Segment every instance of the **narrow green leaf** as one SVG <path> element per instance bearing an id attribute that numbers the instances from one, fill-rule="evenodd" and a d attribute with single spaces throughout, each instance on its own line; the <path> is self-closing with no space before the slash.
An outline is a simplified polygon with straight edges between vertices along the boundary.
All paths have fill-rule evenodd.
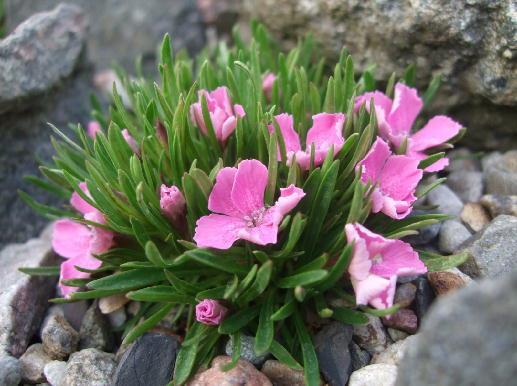
<path id="1" fill-rule="evenodd" d="M 146 287 L 165 280 L 165 276 L 162 270 L 146 269 L 135 269 L 117 273 L 106 277 L 91 281 L 88 285 L 89 288 L 103 290 L 130 290 L 136 288 Z"/>
<path id="2" fill-rule="evenodd" d="M 321 269 L 317 269 L 312 271 L 304 272 L 286 277 L 280 280 L 279 280 L 277 284 L 279 288 L 293 288 L 297 286 L 305 286 L 319 281 L 326 277 L 328 273 L 326 270 Z"/>

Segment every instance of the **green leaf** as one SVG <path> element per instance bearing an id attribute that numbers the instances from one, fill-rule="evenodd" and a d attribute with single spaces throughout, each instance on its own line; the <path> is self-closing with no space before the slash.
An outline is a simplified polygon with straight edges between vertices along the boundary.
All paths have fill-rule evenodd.
<path id="1" fill-rule="evenodd" d="M 441 256 L 433 254 L 428 256 L 425 252 L 420 252 L 421 258 L 428 270 L 428 272 L 432 272 L 443 271 L 456 267 L 462 264 L 469 259 L 469 252 L 463 252 L 458 254 L 447 256 Z"/>
<path id="2" fill-rule="evenodd" d="M 306 286 L 314 283 L 319 281 L 323 279 L 327 276 L 328 272 L 322 269 L 318 269 L 312 271 L 304 272 L 286 277 L 280 280 L 277 284 L 279 288 L 293 288 L 297 286 Z"/>
<path id="3" fill-rule="evenodd" d="M 424 169 L 433 164 L 444 157 L 445 157 L 445 152 L 441 152 L 439 153 L 434 154 L 430 156 L 429 156 L 421 161 L 420 162 L 418 166 L 419 169 Z"/>
<path id="4" fill-rule="evenodd" d="M 145 246 L 145 252 L 146 256 L 151 263 L 158 267 L 164 267 L 167 265 L 156 246 L 152 241 L 148 241 Z"/>
<path id="5" fill-rule="evenodd" d="M 135 269 L 127 271 L 116 273 L 112 275 L 99 279 L 91 281 L 88 285 L 89 288 L 103 290 L 116 290 L 120 291 L 125 290 L 130 290 L 136 288 L 146 287 L 165 280 L 165 275 L 162 270 L 146 269 Z"/>
<path id="6" fill-rule="evenodd" d="M 424 107 L 426 107 L 430 104 L 439 88 L 441 83 L 441 74 L 434 76 L 429 85 L 422 98 L 424 103 Z"/>
<path id="7" fill-rule="evenodd" d="M 164 285 L 154 286 L 145 288 L 127 293 L 126 297 L 132 300 L 138 301 L 155 302 L 180 303 L 178 304 L 196 304 L 196 299 L 192 296 L 185 295 L 177 292 L 172 287 Z"/>
<path id="8" fill-rule="evenodd" d="M 333 308 L 333 317 L 334 319 L 346 324 L 355 325 L 359 325 L 364 324 L 368 322 L 368 318 L 364 313 L 346 308 Z"/>
<path id="9" fill-rule="evenodd" d="M 242 328 L 248 325 L 252 320 L 256 318 L 259 313 L 259 307 L 248 307 L 250 308 L 243 309 L 225 318 L 218 328 L 219 333 L 228 335 L 234 333 L 238 331 Z"/>
<path id="10" fill-rule="evenodd" d="M 58 276 L 60 273 L 60 267 L 58 266 L 46 266 L 42 267 L 22 267 L 18 269 L 21 272 L 27 274 L 31 276 Z"/>
<path id="11" fill-rule="evenodd" d="M 194 343 L 190 345 L 182 345 L 177 357 L 174 370 L 174 374 L 173 381 L 174 385 L 181 385 L 185 383 L 188 379 L 193 369 L 200 340 L 194 340 Z M 187 333 L 185 340 L 191 339 L 196 337 L 196 335 L 202 335 L 204 331 L 197 322 Z"/>
<path id="12" fill-rule="evenodd" d="M 279 321 L 285 319 L 290 316 L 294 312 L 296 308 L 295 305 L 296 305 L 295 301 L 291 300 L 283 305 L 275 312 L 271 315 L 271 319 L 274 321 Z"/>
<path id="13" fill-rule="evenodd" d="M 319 369 L 317 356 L 310 336 L 300 315 L 299 311 L 294 312 L 294 321 L 295 327 L 302 353 L 304 369 L 304 378 L 307 386 L 318 386 L 320 383 Z"/>
<path id="14" fill-rule="evenodd" d="M 273 312 L 273 308 L 275 292 L 271 291 L 266 298 L 262 303 L 257 330 L 255 341 L 254 350 L 257 355 L 262 355 L 268 351 L 272 343 L 274 336 L 274 321 L 270 318 Z"/>
<path id="15" fill-rule="evenodd" d="M 400 309 L 400 305 L 396 304 L 391 307 L 384 309 L 375 309 L 368 307 L 363 307 L 359 308 L 364 312 L 378 317 L 384 317 L 388 315 L 394 314 L 396 312 Z"/>
<path id="16" fill-rule="evenodd" d="M 283 346 L 275 340 L 273 340 L 269 349 L 272 355 L 279 361 L 291 368 L 295 370 L 303 370 L 303 368 L 293 357 L 284 346 Z"/>
<path id="17" fill-rule="evenodd" d="M 129 344 L 150 329 L 160 322 L 172 309 L 174 305 L 172 304 L 167 304 L 162 306 L 159 310 L 144 321 L 140 323 L 130 330 L 124 338 L 122 344 Z"/>
<path id="18" fill-rule="evenodd" d="M 271 277 L 273 266 L 273 262 L 270 260 L 265 263 L 258 269 L 257 274 L 254 281 L 249 288 L 245 291 L 239 296 L 238 301 L 239 304 L 245 304 L 251 301 L 257 297 L 264 292 L 268 285 Z"/>
<path id="19" fill-rule="evenodd" d="M 221 271 L 226 272 L 233 274 L 244 274 L 248 273 L 249 269 L 245 261 L 231 256 L 217 255 L 205 249 L 196 249 L 187 251 L 183 254 L 189 258 L 197 262 L 216 269 Z"/>

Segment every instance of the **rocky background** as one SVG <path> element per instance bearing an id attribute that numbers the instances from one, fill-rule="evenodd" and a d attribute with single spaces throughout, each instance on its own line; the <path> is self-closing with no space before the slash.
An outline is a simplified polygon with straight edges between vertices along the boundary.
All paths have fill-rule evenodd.
<path id="1" fill-rule="evenodd" d="M 53 0 L 4 0 L 6 36 L 0 40 L 0 221 L 0 268 L 0 386 L 21 384 L 163 386 L 170 380 L 180 342 L 170 322 L 172 316 L 128 347 L 120 347 L 120 326 L 138 312 L 139 304 L 115 295 L 93 303 L 87 301 L 50 306 L 46 301 L 56 295 L 54 277 L 29 277 L 17 271 L 18 266 L 36 267 L 57 264 L 57 258 L 50 250 L 48 221 L 39 217 L 18 198 L 17 189 L 24 189 L 47 203 L 56 199 L 43 196 L 22 179 L 24 175 L 37 173 L 38 160 L 49 160 L 52 153 L 48 121 L 65 131 L 69 122 L 86 124 L 89 119 L 89 97 L 92 92 L 105 101 L 113 78 L 108 66 L 115 62 L 132 72 L 135 57 L 141 53 L 143 70 L 152 76 L 156 49 L 165 31 L 171 34 L 175 47 L 194 52 L 221 37 L 228 38 L 232 24 L 257 16 L 288 47 L 299 35 L 311 31 L 324 47 L 326 55 L 333 59 L 345 44 L 361 69 L 377 62 L 377 78 L 382 84 L 393 70 L 399 72 L 409 63 L 416 63 L 422 87 L 437 72 L 446 80 L 432 107 L 441 114 L 446 110 L 470 129 L 461 146 L 452 152 L 447 183 L 431 192 L 421 206 L 435 206 L 452 219 L 429 227 L 407 241 L 419 248 L 449 254 L 467 250 L 470 259 L 459 268 L 410 278 L 398 284 L 395 301 L 403 307 L 390 319 L 371 317 L 368 325 L 353 327 L 337 323 L 314 323 L 314 339 L 324 380 L 330 386 L 511 385 L 517 378 L 517 259 L 517 155 L 516 62 L 517 8 L 511 0 L 471 0 L 463 3 L 440 0 L 401 1 L 311 0 L 298 1 L 244 0 L 146 0 L 69 0 L 66 5 Z M 221 348 L 221 355 L 192 379 L 190 385 L 303 385 L 303 375 L 280 364 L 269 356 L 255 357 L 252 337 L 242 337 L 242 361 L 229 373 L 220 372 L 219 364 L 229 361 L 231 344 Z"/>

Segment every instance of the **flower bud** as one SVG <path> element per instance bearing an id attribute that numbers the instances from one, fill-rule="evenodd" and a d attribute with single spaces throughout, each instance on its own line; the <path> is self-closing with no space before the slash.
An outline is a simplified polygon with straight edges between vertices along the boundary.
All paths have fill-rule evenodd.
<path id="1" fill-rule="evenodd" d="M 90 121 L 87 126 L 87 134 L 94 140 L 97 134 L 98 133 L 102 131 L 102 129 L 100 123 L 96 121 Z"/>
<path id="2" fill-rule="evenodd" d="M 133 152 L 139 156 L 140 156 L 140 150 L 138 145 L 134 138 L 131 135 L 127 129 L 123 129 L 121 133 L 122 133 L 122 135 L 129 146 L 133 151 Z"/>
<path id="3" fill-rule="evenodd" d="M 160 207 L 163 215 L 169 219 L 175 226 L 179 228 L 184 218 L 186 209 L 186 203 L 183 195 L 181 191 L 175 186 L 168 187 L 163 183 L 160 188 Z"/>
<path id="4" fill-rule="evenodd" d="M 208 325 L 213 326 L 219 325 L 223 320 L 228 311 L 228 309 L 215 300 L 210 299 L 206 299 L 196 305 L 196 320 L 201 323 Z"/>

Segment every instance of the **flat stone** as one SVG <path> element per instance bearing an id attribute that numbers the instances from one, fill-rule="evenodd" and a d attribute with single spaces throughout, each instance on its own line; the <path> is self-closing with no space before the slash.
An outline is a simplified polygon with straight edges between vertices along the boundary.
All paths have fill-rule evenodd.
<path id="1" fill-rule="evenodd" d="M 387 336 L 383 325 L 379 317 L 367 314 L 368 319 L 368 323 L 360 325 L 353 326 L 353 339 L 360 347 L 372 354 L 383 351 L 385 349 L 387 342 Z"/>
<path id="2" fill-rule="evenodd" d="M 493 162 L 487 167 L 485 172 L 487 187 L 487 193 L 491 194 L 508 195 L 517 195 L 517 150 L 511 150 L 500 156 L 497 162 Z"/>
<path id="3" fill-rule="evenodd" d="M 349 346 L 349 350 L 351 355 L 352 361 L 352 371 L 358 370 L 358 369 L 363 367 L 369 364 L 371 356 L 366 350 L 362 350 L 356 343 L 352 341 Z"/>
<path id="4" fill-rule="evenodd" d="M 472 202 L 476 202 L 482 197 L 484 185 L 483 173 L 479 171 L 466 171 L 464 170 L 451 173 L 447 179 L 447 184 L 458 196 L 462 201 L 467 203 Z"/>
<path id="5" fill-rule="evenodd" d="M 27 382 L 32 383 L 36 383 L 45 382 L 44 368 L 46 364 L 52 361 L 52 360 L 45 351 L 42 344 L 37 343 L 28 347 L 26 352 L 19 359 L 21 367 L 21 371 L 22 379 Z"/>
<path id="6" fill-rule="evenodd" d="M 481 164 L 478 158 L 467 148 L 455 148 L 448 152 L 449 164 L 445 169 L 451 173 L 455 172 L 474 171 L 481 171 Z"/>
<path id="7" fill-rule="evenodd" d="M 414 300 L 416 295 L 417 287 L 412 283 L 404 283 L 404 284 L 397 286 L 394 299 L 394 303 L 399 304 L 401 308 L 405 308 L 410 306 Z"/>
<path id="8" fill-rule="evenodd" d="M 488 209 L 492 217 L 496 217 L 502 214 L 517 216 L 517 195 L 511 195 L 507 196 L 499 195 L 485 195 L 481 198 L 480 202 L 484 207 Z"/>
<path id="9" fill-rule="evenodd" d="M 387 328 L 387 331 L 389 336 L 393 342 L 396 342 L 402 340 L 406 338 L 411 335 L 407 334 L 406 332 L 391 328 Z"/>
<path id="10" fill-rule="evenodd" d="M 427 275 L 429 282 L 438 296 L 443 295 L 457 290 L 460 288 L 464 287 L 467 283 L 461 276 L 451 272 L 443 271 L 437 272 L 429 272 Z"/>
<path id="11" fill-rule="evenodd" d="M 459 246 L 467 240 L 471 235 L 467 228 L 461 223 L 455 220 L 446 220 L 441 227 L 438 245 L 441 252 L 448 254 L 452 253 L 457 250 Z"/>
<path id="12" fill-rule="evenodd" d="M 179 342 L 176 336 L 154 333 L 146 333 L 137 339 L 125 352 L 121 358 L 115 372 L 111 385 L 118 386 L 135 386 L 139 385 L 154 386 L 162 386 L 167 384 L 171 381 L 174 369 L 177 353 L 179 349 Z"/>
<path id="13" fill-rule="evenodd" d="M 382 318 L 384 325 L 393 328 L 401 330 L 406 332 L 412 334 L 416 333 L 418 326 L 418 319 L 416 315 L 413 310 L 407 309 L 400 309 L 388 318 L 386 317 Z"/>
<path id="14" fill-rule="evenodd" d="M 0 385 L 5 386 L 18 386 L 21 380 L 21 365 L 18 359 L 11 356 L 5 355 L 0 355 Z"/>
<path id="15" fill-rule="evenodd" d="M 66 371 L 62 380 L 62 385 L 87 386 L 109 386 L 113 385 L 112 380 L 112 376 L 116 366 L 113 354 L 105 353 L 93 348 L 89 348 L 72 354 L 66 366 Z"/>
<path id="16" fill-rule="evenodd" d="M 242 359 L 239 359 L 235 367 L 228 371 L 223 371 L 221 367 L 231 362 L 231 358 L 227 356 L 219 356 L 214 358 L 210 369 L 198 372 L 192 379 L 187 382 L 186 386 L 220 386 L 224 385 L 233 386 L 243 385 L 250 386 L 272 386 L 271 382 L 264 374 L 259 371 L 249 362 Z"/>
<path id="17" fill-rule="evenodd" d="M 385 351 L 384 351 L 373 356 L 371 363 L 374 364 L 384 363 L 387 364 L 398 365 L 404 355 L 405 351 L 410 344 L 414 341 L 416 335 L 411 335 L 406 338 L 398 341 L 388 346 Z"/>
<path id="18" fill-rule="evenodd" d="M 95 348 L 101 351 L 111 351 L 114 347 L 114 339 L 109 322 L 106 317 L 106 316 L 101 313 L 96 303 L 93 303 L 85 314 L 79 331 L 80 339 L 79 345 L 80 349 Z"/>
<path id="19" fill-rule="evenodd" d="M 0 41 L 0 113 L 20 104 L 21 100 L 27 101 L 31 97 L 52 88 L 62 79 L 71 74 L 82 51 L 87 25 L 84 15 L 79 7 L 67 4 L 60 4 L 54 10 L 33 15 L 27 20 L 21 24 L 10 34 Z"/>
<path id="20" fill-rule="evenodd" d="M 255 338 L 245 335 L 241 335 L 241 342 L 240 357 L 250 362 L 256 366 L 261 366 L 266 360 L 270 354 L 269 353 L 265 353 L 259 356 L 255 354 L 254 348 L 255 342 Z M 225 347 L 225 351 L 226 355 L 231 356 L 233 351 L 232 348 L 233 343 L 231 337 L 227 343 Z"/>
<path id="21" fill-rule="evenodd" d="M 57 256 L 51 252 L 48 231 L 38 239 L 32 239 L 23 244 L 12 244 L 4 248 L 0 253 L 0 259 L 2 266 L 2 280 L 0 284 L 0 352 L 6 352 L 13 356 L 18 357 L 24 353 L 33 335 L 37 332 L 48 305 L 48 299 L 52 297 L 57 279 L 53 277 L 37 276 L 29 276 L 18 271 L 19 267 L 36 267 L 56 265 L 58 261 Z"/>
<path id="22" fill-rule="evenodd" d="M 424 320 L 421 329 L 413 343 L 409 346 L 400 364 L 397 382 L 397 386 L 459 386 L 482 385 L 513 385 L 517 376 L 517 335 L 514 330 L 517 325 L 517 272 L 492 279 L 485 279 L 478 284 L 465 287 L 448 296 L 440 298 Z"/>
<path id="23" fill-rule="evenodd" d="M 435 298 L 435 294 L 428 281 L 426 275 L 421 275 L 412 282 L 417 286 L 417 290 L 414 305 L 414 309 L 419 321 L 422 320 L 433 302 Z"/>
<path id="24" fill-rule="evenodd" d="M 437 207 L 436 211 L 443 214 L 447 214 L 453 216 L 458 216 L 461 212 L 463 208 L 463 203 L 459 197 L 447 186 L 442 184 L 438 186 L 427 194 L 427 200 L 430 205 L 436 205 Z"/>
<path id="25" fill-rule="evenodd" d="M 479 231 L 490 222 L 490 217 L 487 212 L 481 204 L 477 203 L 466 203 L 460 215 L 461 221 L 469 227 L 474 233 Z"/>
<path id="26" fill-rule="evenodd" d="M 343 324 L 339 322 L 332 322 L 317 333 L 314 337 L 314 344 L 319 363 L 320 371 L 323 375 L 325 379 L 330 386 L 339 386 L 347 383 L 351 370 L 351 365 L 352 361 L 349 349 L 349 345 L 352 339 L 353 330 L 351 326 Z"/>
<path id="27" fill-rule="evenodd" d="M 79 335 L 77 331 L 73 329 L 66 319 L 61 314 L 53 314 L 48 316 L 43 324 L 41 335 L 44 348 L 48 355 L 53 359 L 66 359 L 72 352 L 76 351 L 79 340 Z"/>
<path id="28" fill-rule="evenodd" d="M 493 220 L 486 228 L 467 241 L 466 245 L 462 245 L 462 250 L 469 253 L 469 260 L 459 268 L 464 272 L 472 277 L 480 276 L 499 277 L 506 272 L 514 271 L 517 266 L 517 259 L 515 259 L 517 252 L 517 218 L 513 216 L 504 215 L 500 215 Z"/>
<path id="29" fill-rule="evenodd" d="M 52 385 L 59 386 L 62 384 L 66 370 L 67 363 L 63 361 L 54 360 L 46 364 L 44 368 L 44 374 L 48 383 Z"/>
<path id="30" fill-rule="evenodd" d="M 394 365 L 381 363 L 383 364 L 372 364 L 362 368 L 352 373 L 348 386 L 394 386 L 397 375 L 397 367 Z"/>
<path id="31" fill-rule="evenodd" d="M 284 364 L 276 360 L 267 360 L 262 367 L 261 372 L 271 381 L 274 386 L 305 386 L 304 375 L 303 371 L 299 370 L 295 370 L 290 368 Z"/>
<path id="32" fill-rule="evenodd" d="M 98 306 L 99 310 L 104 314 L 108 314 L 120 309 L 130 301 L 124 294 L 116 294 L 110 296 L 104 297 L 99 299 Z"/>

